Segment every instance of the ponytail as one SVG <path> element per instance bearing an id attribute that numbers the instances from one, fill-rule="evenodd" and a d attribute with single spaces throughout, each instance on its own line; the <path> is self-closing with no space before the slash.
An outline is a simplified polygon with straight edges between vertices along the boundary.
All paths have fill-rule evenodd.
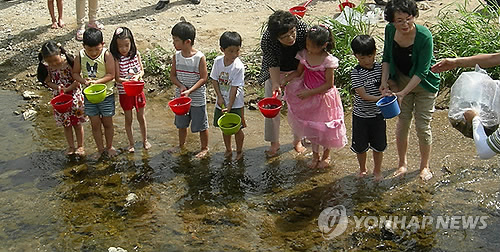
<path id="1" fill-rule="evenodd" d="M 37 70 L 37 77 L 38 81 L 39 81 L 45 84 L 46 83 L 46 79 L 48 75 L 48 71 L 46 65 L 44 65 L 42 61 L 43 61 L 43 57 L 41 52 L 39 52 L 38 57 L 39 62 Z"/>
<path id="2" fill-rule="evenodd" d="M 70 66 L 73 67 L 74 65 L 74 56 L 68 53 L 67 52 L 59 43 L 58 45 L 60 49 L 60 52 L 65 55 L 67 61 Z"/>

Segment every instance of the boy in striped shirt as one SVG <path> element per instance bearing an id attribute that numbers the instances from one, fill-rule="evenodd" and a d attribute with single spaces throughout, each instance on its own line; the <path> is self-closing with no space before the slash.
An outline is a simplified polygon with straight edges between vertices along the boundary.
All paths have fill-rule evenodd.
<path id="1" fill-rule="evenodd" d="M 201 150 L 195 157 L 202 158 L 206 156 L 208 152 L 208 121 L 206 107 L 206 83 L 208 75 L 206 59 L 203 53 L 193 48 L 196 31 L 194 27 L 191 23 L 183 21 L 176 24 L 172 29 L 171 33 L 174 46 L 177 51 L 173 57 L 170 75 L 171 81 L 177 86 L 176 93 L 176 97 L 183 96 L 188 96 L 192 99 L 190 111 L 185 115 L 175 115 L 175 124 L 178 129 L 179 139 L 179 148 L 183 150 L 187 135 L 187 129 L 191 123 L 191 133 L 200 133 Z"/>
<path id="2" fill-rule="evenodd" d="M 352 141 L 351 150 L 356 153 L 360 168 L 359 177 L 363 177 L 367 175 L 366 162 L 368 148 L 373 149 L 374 168 L 373 173 L 377 182 L 382 179 L 381 167 L 383 158 L 383 152 L 386 148 L 387 144 L 386 137 L 386 123 L 376 103 L 383 96 L 379 90 L 381 83 L 382 68 L 380 63 L 375 62 L 376 48 L 374 39 L 368 35 L 357 35 L 351 43 L 351 47 L 355 56 L 358 61 L 358 65 L 352 70 L 351 74 L 352 88 L 355 92 L 355 96 L 352 115 Z"/>

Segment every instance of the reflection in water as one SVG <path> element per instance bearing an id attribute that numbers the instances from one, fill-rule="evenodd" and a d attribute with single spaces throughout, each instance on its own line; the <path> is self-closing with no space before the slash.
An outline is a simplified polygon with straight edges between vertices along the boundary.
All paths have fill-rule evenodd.
<path id="1" fill-rule="evenodd" d="M 171 123 L 172 115 L 158 98 L 157 102 L 151 101 L 148 105 L 155 118 L 148 118 L 155 147 L 148 152 L 123 153 L 113 160 L 74 159 L 63 156 L 64 140 L 61 129 L 55 128 L 50 113 L 33 123 L 21 121 L 11 115 L 11 111 L 3 111 L 5 117 L 12 117 L 11 123 L 4 123 L 0 138 L 9 146 L 1 151 L 0 166 L 0 251 L 106 251 L 110 247 L 121 247 L 131 251 L 238 251 L 283 251 L 296 250 L 307 251 L 366 250 L 411 251 L 450 250 L 472 251 L 479 247 L 491 251 L 499 246 L 496 236 L 500 230 L 499 170 L 497 162 L 483 163 L 474 159 L 471 144 L 449 129 L 445 113 L 436 113 L 437 126 L 432 129 L 444 133 L 436 135 L 437 149 L 433 155 L 433 167 L 436 177 L 431 183 L 423 183 L 417 179 L 418 172 L 413 170 L 402 180 L 389 178 L 394 170 L 395 156 L 394 142 L 390 142 L 384 165 L 385 180 L 376 185 L 371 178 L 360 180 L 355 177 L 358 168 L 355 156 L 347 149 L 332 153 L 332 167 L 325 170 L 307 169 L 308 155 L 295 155 L 290 145 L 283 145 L 281 157 L 266 159 L 263 154 L 265 147 L 260 138 L 262 117 L 257 111 L 248 111 L 247 116 L 255 125 L 246 128 L 245 155 L 241 162 L 223 159 L 224 148 L 218 129 L 211 128 L 211 156 L 200 161 L 193 157 L 198 147 L 198 135 L 188 135 L 188 152 L 171 154 L 163 150 L 176 143 L 176 130 Z M 429 225 L 424 229 L 406 228 L 388 229 L 376 227 L 356 227 L 353 217 L 390 216 L 449 216 L 458 215 L 487 216 L 488 228 L 470 230 L 436 229 Z M 331 240 L 324 239 L 317 225 L 318 217 L 325 208 L 343 204 L 350 219 L 346 232 Z M 117 115 L 117 146 L 126 146 L 122 115 Z M 6 101 L 5 106 L 15 106 L 16 99 L 0 92 L 0 102 Z M 283 125 L 284 144 L 292 141 L 288 129 Z M 87 150 L 93 150 L 91 134 L 86 135 Z M 452 143 L 439 138 L 443 136 L 457 140 Z M 410 158 L 410 164 L 419 162 Z"/>

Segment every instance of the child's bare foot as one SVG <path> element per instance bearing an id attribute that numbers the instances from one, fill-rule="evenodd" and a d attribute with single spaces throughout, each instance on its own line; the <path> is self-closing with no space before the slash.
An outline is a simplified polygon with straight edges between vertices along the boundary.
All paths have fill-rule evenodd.
<path id="1" fill-rule="evenodd" d="M 145 150 L 149 150 L 151 147 L 151 145 L 148 140 L 146 140 L 143 142 L 143 146 Z"/>
<path id="2" fill-rule="evenodd" d="M 311 161 L 308 163 L 308 167 L 312 169 L 317 167 L 318 163 L 319 163 L 319 159 L 318 158 L 314 158 L 314 156 Z"/>
<path id="3" fill-rule="evenodd" d="M 194 156 L 199 159 L 206 157 L 207 153 L 208 155 L 209 149 L 207 148 L 203 149 L 199 152 L 199 153 Z"/>
<path id="4" fill-rule="evenodd" d="M 70 156 L 68 155 L 73 155 L 75 150 L 74 147 L 68 147 L 66 150 L 65 155 Z"/>
<path id="5" fill-rule="evenodd" d="M 306 151 L 307 149 L 303 146 L 301 142 L 299 140 L 298 144 L 295 145 L 294 148 L 296 152 L 300 154 Z"/>
<path id="6" fill-rule="evenodd" d="M 129 153 L 134 153 L 135 151 L 135 150 L 134 146 L 128 146 L 128 149 L 127 149 Z"/>
<path id="7" fill-rule="evenodd" d="M 320 169 L 328 168 L 330 164 L 330 159 L 328 158 L 329 159 L 325 159 L 318 162 L 317 167 Z"/>
<path id="8" fill-rule="evenodd" d="M 84 147 L 78 147 L 75 152 L 75 154 L 79 156 L 83 156 L 85 155 L 85 151 Z"/>
<path id="9" fill-rule="evenodd" d="M 64 21 L 61 19 L 60 18 L 57 24 L 60 28 L 63 28 L 65 25 Z"/>
<path id="10" fill-rule="evenodd" d="M 232 157 L 232 150 L 230 151 L 226 150 L 224 154 L 225 159 L 228 159 Z"/>
<path id="11" fill-rule="evenodd" d="M 58 29 L 59 27 L 57 23 L 58 22 L 52 22 L 51 29 Z"/>
<path id="12" fill-rule="evenodd" d="M 172 154 L 175 153 L 180 153 L 184 151 L 185 149 L 185 147 L 184 146 L 180 147 L 181 146 L 176 146 L 174 147 L 173 147 L 167 150 L 167 152 Z"/>
<path id="13" fill-rule="evenodd" d="M 360 171 L 357 175 L 358 178 L 363 178 L 367 176 L 367 171 Z"/>
<path id="14" fill-rule="evenodd" d="M 113 148 L 115 147 L 112 147 L 108 149 L 107 152 L 107 153 L 109 157 L 113 157 L 117 155 L 117 151 Z"/>
<path id="15" fill-rule="evenodd" d="M 383 179 L 383 175 L 379 172 L 380 173 L 376 173 L 374 172 L 373 174 L 375 178 L 374 177 L 375 182 L 378 182 L 382 180 Z"/>
<path id="16" fill-rule="evenodd" d="M 243 152 L 241 151 L 237 152 L 237 154 L 235 160 L 237 161 L 242 160 L 243 156 Z"/>
<path id="17" fill-rule="evenodd" d="M 394 172 L 393 176 L 396 177 L 400 177 L 400 178 L 404 177 L 405 173 L 406 175 L 407 169 L 405 166 L 401 166 L 401 168 L 400 166 L 396 172 Z"/>
<path id="18" fill-rule="evenodd" d="M 433 176 L 433 175 L 430 169 L 429 168 L 425 168 L 420 171 L 420 177 L 423 181 L 427 181 L 430 180 Z"/>

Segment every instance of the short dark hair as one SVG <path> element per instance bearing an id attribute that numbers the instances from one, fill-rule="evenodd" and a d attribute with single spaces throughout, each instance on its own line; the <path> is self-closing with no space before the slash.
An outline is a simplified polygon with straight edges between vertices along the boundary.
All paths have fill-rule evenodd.
<path id="1" fill-rule="evenodd" d="M 419 13 L 418 8 L 415 1 L 413 0 L 389 0 L 385 8 L 384 15 L 384 19 L 389 22 L 394 22 L 394 15 L 396 12 L 400 12 L 409 14 L 409 15 L 414 17 L 418 17 Z"/>
<path id="2" fill-rule="evenodd" d="M 297 18 L 292 14 L 288 11 L 278 10 L 274 12 L 274 13 L 270 15 L 268 20 L 267 29 L 272 39 L 276 39 L 281 35 L 285 34 L 291 29 L 297 26 Z"/>
<path id="3" fill-rule="evenodd" d="M 358 35 L 352 40 L 351 44 L 351 48 L 354 54 L 358 54 L 364 56 L 373 55 L 376 51 L 376 47 L 374 38 L 369 35 Z"/>
<path id="4" fill-rule="evenodd" d="M 185 21 L 181 21 L 183 22 L 180 22 L 175 25 L 174 26 L 171 31 L 171 35 L 174 36 L 179 37 L 182 41 L 191 40 L 191 45 L 194 45 L 194 41 L 196 36 L 196 30 L 194 26 L 190 23 Z"/>
<path id="5" fill-rule="evenodd" d="M 242 43 L 242 39 L 240 35 L 236 32 L 232 31 L 225 31 L 221 36 L 219 41 L 220 43 L 220 47 L 224 49 L 225 49 L 231 46 L 236 46 L 241 47 Z"/>
<path id="6" fill-rule="evenodd" d="M 93 47 L 103 43 L 103 35 L 101 31 L 95 28 L 89 28 L 84 32 L 83 37 L 83 44 L 87 46 Z"/>

